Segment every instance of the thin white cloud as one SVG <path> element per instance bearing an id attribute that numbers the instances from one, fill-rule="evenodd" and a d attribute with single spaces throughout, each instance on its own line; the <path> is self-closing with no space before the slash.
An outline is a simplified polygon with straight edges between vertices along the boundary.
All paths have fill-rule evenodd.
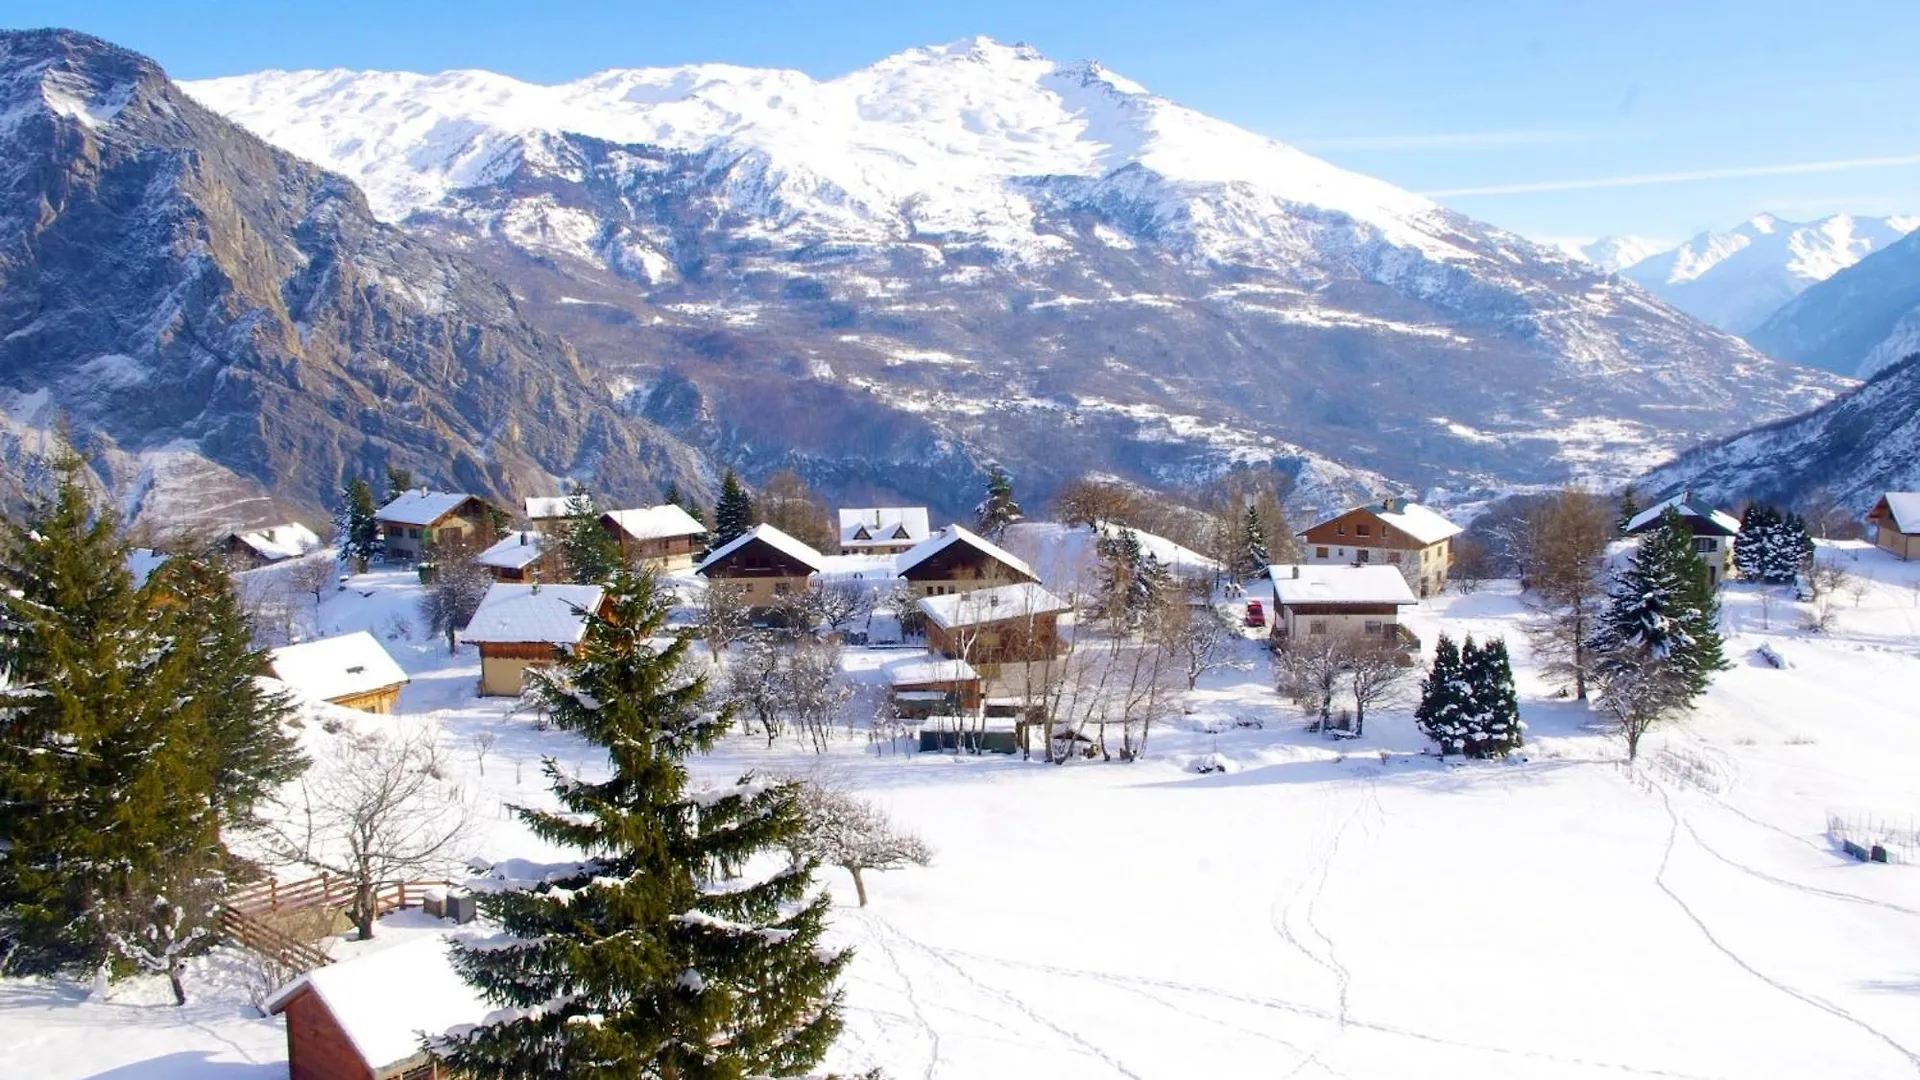
<path id="1" fill-rule="evenodd" d="M 1567 180 L 1488 185 L 1438 190 L 1424 193 L 1432 198 L 1543 193 L 1785 175 L 1835 172 L 1920 165 L 1920 154 L 1806 162 Z"/>
<path id="2" fill-rule="evenodd" d="M 1518 130 L 1510 131 L 1450 132 L 1344 136 L 1302 139 L 1294 144 L 1313 152 L 1344 151 L 1411 151 L 1545 144 L 1562 144 L 1583 141 L 1589 136 L 1575 132 Z"/>

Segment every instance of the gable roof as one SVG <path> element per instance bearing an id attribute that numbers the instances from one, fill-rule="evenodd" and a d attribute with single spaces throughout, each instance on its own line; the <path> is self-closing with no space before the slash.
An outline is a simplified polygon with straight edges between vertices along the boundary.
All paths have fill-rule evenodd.
<path id="1" fill-rule="evenodd" d="M 1879 502 L 1886 506 L 1897 530 L 1903 534 L 1920 533 L 1920 492 L 1885 492 Z M 1876 504 L 1875 511 L 1880 508 Z"/>
<path id="2" fill-rule="evenodd" d="M 268 1014 L 280 1013 L 301 992 L 310 991 L 323 1003 L 365 1063 L 377 1073 L 421 1054 L 422 1036 L 438 1036 L 457 1026 L 481 1023 L 496 1009 L 453 968 L 446 936 L 431 934 L 306 972 L 263 1003 Z"/>
<path id="3" fill-rule="evenodd" d="M 1691 491 L 1684 491 L 1679 494 L 1655 504 L 1630 519 L 1623 531 L 1630 534 L 1641 532 L 1657 523 L 1667 509 L 1673 508 L 1682 516 L 1696 519 L 1713 527 L 1714 531 L 1730 536 L 1739 533 L 1740 525 L 1737 520 L 1695 497 Z"/>
<path id="4" fill-rule="evenodd" d="M 843 547 L 888 546 L 924 541 L 930 534 L 928 512 L 925 507 L 878 507 L 874 508 L 843 508 L 838 511 L 839 538 Z"/>
<path id="5" fill-rule="evenodd" d="M 1320 528 L 1356 512 L 1364 512 L 1422 545 L 1431 545 L 1461 533 L 1463 529 L 1429 507 L 1402 499 L 1386 499 L 1381 502 L 1352 508 L 1318 522 L 1307 531 Z"/>
<path id="6" fill-rule="evenodd" d="M 704 574 L 711 567 L 728 558 L 736 551 L 755 541 L 765 543 L 805 566 L 812 572 L 820 572 L 825 566 L 824 557 L 808 545 L 772 525 L 761 523 L 715 550 L 695 568 L 695 572 Z"/>
<path id="7" fill-rule="evenodd" d="M 643 508 L 608 511 L 602 515 L 602 522 L 609 521 L 635 540 L 646 540 L 682 536 L 696 536 L 706 534 L 706 528 L 682 507 L 674 504 L 662 504 Z"/>
<path id="8" fill-rule="evenodd" d="M 460 637 L 468 643 L 547 643 L 559 646 L 576 645 L 584 636 L 587 624 L 584 614 L 598 610 L 604 597 L 604 588 L 593 585 L 541 585 L 514 583 L 492 584 Z"/>
<path id="9" fill-rule="evenodd" d="M 1390 565 L 1278 564 L 1268 567 L 1276 604 L 1282 606 L 1315 605 L 1391 605 L 1402 606 L 1415 605 L 1417 601 L 1401 571 Z"/>
<path id="10" fill-rule="evenodd" d="M 567 517 L 572 496 L 530 496 L 523 499 L 523 506 L 526 517 L 530 520 L 543 520 Z M 588 499 L 590 507 L 592 502 L 590 495 Z"/>
<path id="11" fill-rule="evenodd" d="M 1033 582 L 1020 583 L 926 597 L 918 601 L 919 608 L 931 622 L 943 629 L 979 625 L 1068 610 L 1068 603 Z"/>
<path id="12" fill-rule="evenodd" d="M 905 577 L 916 567 L 950 547 L 959 544 L 970 547 L 1034 580 L 1039 578 L 1027 563 L 990 541 L 956 524 L 948 526 L 940 532 L 898 556 L 898 574 Z"/>
<path id="13" fill-rule="evenodd" d="M 474 557 L 473 561 L 478 564 L 499 569 L 523 570 L 541 559 L 549 539 L 543 534 L 534 530 L 515 530 Z"/>
<path id="14" fill-rule="evenodd" d="M 380 521 L 412 526 L 431 525 L 476 497 L 469 494 L 412 490 L 400 495 L 377 511 L 376 518 Z"/>
<path id="15" fill-rule="evenodd" d="M 897 578 L 897 557 L 892 554 L 861 553 L 820 556 L 821 568 L 815 572 L 823 581 L 834 582 L 870 581 L 880 583 L 889 583 Z"/>
<path id="16" fill-rule="evenodd" d="M 300 523 L 288 523 L 249 531 L 231 533 L 230 540 L 236 540 L 270 562 L 303 556 L 321 548 L 321 539 L 311 530 Z"/>
<path id="17" fill-rule="evenodd" d="M 327 701 L 372 692 L 407 683 L 409 678 L 392 657 L 370 633 L 361 631 L 273 649 L 269 655 L 269 665 L 275 677 L 305 695 Z"/>
<path id="18" fill-rule="evenodd" d="M 883 669 L 890 686 L 917 685 L 940 683 L 978 681 L 980 677 L 976 669 L 965 660 L 933 656 L 926 656 L 887 664 Z"/>

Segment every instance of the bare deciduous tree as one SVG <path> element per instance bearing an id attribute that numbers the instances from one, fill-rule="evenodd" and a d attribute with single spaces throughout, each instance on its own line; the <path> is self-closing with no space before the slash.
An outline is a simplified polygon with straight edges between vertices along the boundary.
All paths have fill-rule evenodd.
<path id="1" fill-rule="evenodd" d="M 466 627 L 494 581 L 487 569 L 473 561 L 477 551 L 476 544 L 461 534 L 458 538 L 436 542 L 432 549 L 432 581 L 421 600 L 422 614 L 431 632 L 444 635 L 450 654 L 458 650 L 457 632 Z"/>
<path id="2" fill-rule="evenodd" d="M 1390 643 L 1360 641 L 1350 654 L 1346 671 L 1348 686 L 1355 701 L 1354 732 L 1356 736 L 1364 735 L 1365 718 L 1368 708 L 1391 705 L 1404 690 L 1411 668 L 1402 664 L 1398 649 Z"/>
<path id="3" fill-rule="evenodd" d="M 863 582 L 857 581 L 840 580 L 816 583 L 809 589 L 814 594 L 813 605 L 819 620 L 832 629 L 839 630 L 863 617 L 870 611 L 874 601 L 873 589 Z"/>
<path id="4" fill-rule="evenodd" d="M 1602 571 L 1614 524 L 1612 510 L 1603 499 L 1586 492 L 1567 488 L 1530 510 L 1521 520 L 1524 537 L 1518 547 L 1525 554 L 1521 570 L 1531 592 L 1534 617 L 1525 628 L 1534 651 L 1543 661 L 1543 675 L 1571 687 L 1577 700 L 1587 700 L 1592 669 L 1588 643 L 1606 599 Z"/>
<path id="5" fill-rule="evenodd" d="M 793 718 L 797 729 L 809 738 L 815 751 L 823 754 L 828 748 L 834 723 L 842 714 L 853 696 L 853 688 L 841 670 L 841 648 L 836 642 L 803 640 L 794 648 L 785 665 L 779 688 L 786 709 Z"/>
<path id="6" fill-rule="evenodd" d="M 800 781 L 799 805 L 806 827 L 791 843 L 788 850 L 796 863 L 811 859 L 847 870 L 855 885 L 859 907 L 869 904 L 864 872 L 930 865 L 934 850 L 917 835 L 897 828 L 878 806 L 825 781 Z"/>
<path id="7" fill-rule="evenodd" d="M 1308 634 L 1289 637 L 1273 652 L 1273 667 L 1276 686 L 1280 693 L 1294 701 L 1313 719 L 1308 730 L 1329 730 L 1332 713 L 1332 706 L 1354 648 L 1350 635 L 1327 633 L 1316 635 Z"/>
<path id="8" fill-rule="evenodd" d="M 702 638 L 706 643 L 716 664 L 728 646 L 746 637 L 751 632 L 751 619 L 744 586 L 725 580 L 711 580 L 697 609 L 697 621 Z"/>
<path id="9" fill-rule="evenodd" d="M 1165 630 L 1177 651 L 1188 690 L 1194 690 L 1199 678 L 1209 672 L 1243 666 L 1239 656 L 1239 638 L 1211 603 L 1190 603 L 1176 596 L 1169 605 Z"/>
<path id="10" fill-rule="evenodd" d="M 288 579 L 291 586 L 301 592 L 313 596 L 313 633 L 318 637 L 322 632 L 320 621 L 320 610 L 326 593 L 338 584 L 338 564 L 330 554 L 316 554 L 299 559 L 288 570 Z"/>
<path id="11" fill-rule="evenodd" d="M 210 867 L 170 872 L 131 902 L 105 912 L 106 938 L 114 953 L 144 971 L 167 976 L 176 1006 L 186 1004 L 187 998 L 182 977 L 186 960 L 210 947 L 216 939 L 217 915 L 222 880 Z"/>
<path id="12" fill-rule="evenodd" d="M 770 746 L 780 732 L 784 702 L 782 685 L 783 671 L 782 652 L 771 634 L 759 633 L 748 637 L 741 652 L 728 662 L 720 690 L 722 698 L 731 703 L 741 719 L 743 734 L 752 734 L 751 722 L 758 719 Z"/>
<path id="13" fill-rule="evenodd" d="M 472 822 L 470 806 L 447 781 L 437 730 L 417 727 L 409 731 L 386 730 L 372 734 L 344 733 L 282 800 L 283 809 L 263 832 L 269 854 L 276 860 L 343 877 L 353 885 L 355 895 L 347 912 L 363 940 L 372 937 L 380 889 L 420 876 L 448 873 L 458 862 Z"/>

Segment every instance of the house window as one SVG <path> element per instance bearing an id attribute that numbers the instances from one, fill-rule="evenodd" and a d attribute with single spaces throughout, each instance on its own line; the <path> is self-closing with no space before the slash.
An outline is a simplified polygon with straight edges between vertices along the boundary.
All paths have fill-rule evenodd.
<path id="1" fill-rule="evenodd" d="M 1371 527 L 1366 524 L 1358 524 L 1356 527 L 1356 535 L 1364 537 L 1371 535 Z"/>
<path id="2" fill-rule="evenodd" d="M 1396 550 L 1388 552 L 1388 561 L 1394 564 L 1398 564 L 1402 562 L 1402 553 Z"/>
<path id="3" fill-rule="evenodd" d="M 1366 620 L 1364 626 L 1364 632 L 1369 635 L 1378 635 L 1382 633 L 1384 623 L 1380 620 Z"/>
<path id="4" fill-rule="evenodd" d="M 790 584 L 786 582 L 782 581 L 773 583 L 773 594 L 777 596 L 784 596 L 789 594 L 790 590 Z"/>
<path id="5" fill-rule="evenodd" d="M 1347 529 L 1345 524 L 1337 524 L 1336 529 L 1337 535 L 1341 535 L 1343 536 L 1347 534 Z"/>
<path id="6" fill-rule="evenodd" d="M 1310 636 L 1325 636 L 1328 631 L 1328 620 L 1324 619 L 1313 619 L 1309 621 L 1308 631 Z"/>
<path id="7" fill-rule="evenodd" d="M 438 530 L 438 540 L 442 543 L 450 543 L 457 542 L 463 533 L 463 529 L 456 527 L 445 527 Z"/>
<path id="8" fill-rule="evenodd" d="M 1362 548 L 1356 550 L 1357 560 L 1361 563 L 1367 563 L 1371 561 L 1371 549 Z"/>
<path id="9" fill-rule="evenodd" d="M 406 534 L 409 539 L 420 539 L 422 535 L 421 529 L 413 527 L 409 527 L 405 529 Z"/>
<path id="10" fill-rule="evenodd" d="M 1322 546 L 1316 548 L 1316 557 L 1322 559 L 1328 558 L 1329 548 Z"/>
<path id="11" fill-rule="evenodd" d="M 1717 548 L 1717 539 L 1710 537 L 1696 537 L 1694 540 L 1694 550 L 1699 553 L 1713 553 Z"/>

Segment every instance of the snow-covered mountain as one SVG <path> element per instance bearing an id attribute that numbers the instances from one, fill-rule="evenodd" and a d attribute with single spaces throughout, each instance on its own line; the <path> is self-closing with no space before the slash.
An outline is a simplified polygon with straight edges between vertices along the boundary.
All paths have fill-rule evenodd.
<path id="1" fill-rule="evenodd" d="M 1920 226 L 1920 217 L 1866 217 L 1835 215 L 1804 223 L 1788 222 L 1763 213 L 1727 231 L 1702 233 L 1685 243 L 1627 266 L 1622 272 L 1674 306 L 1731 333 L 1747 335 L 1809 286 L 1827 279 L 1870 254 L 1896 242 Z"/>
<path id="2" fill-rule="evenodd" d="M 933 499 L 970 483 L 984 457 L 1012 465 L 1032 491 L 1092 468 L 1156 484 L 1183 483 L 1237 464 L 1451 491 L 1629 475 L 1701 438 L 1818 404 L 1844 383 L 1778 363 L 1570 257 L 1178 105 L 1092 63 L 1057 63 L 1028 48 L 979 39 L 906 52 L 836 79 L 717 65 L 606 72 L 554 87 L 484 73 L 272 72 L 194 83 L 188 91 L 273 142 L 362 183 L 379 214 L 463 250 L 508 277 L 532 317 L 561 332 L 643 414 L 750 472 L 793 465 L 828 490 Z"/>
<path id="3" fill-rule="evenodd" d="M 1658 495 L 1689 488 L 1725 505 L 1749 498 L 1799 506 L 1823 496 L 1863 514 L 1885 490 L 1920 490 L 1920 355 L 1911 355 L 1880 371 L 1872 380 L 1817 410 L 1698 448 L 1651 472 L 1643 483 L 1648 494 Z"/>
<path id="4" fill-rule="evenodd" d="M 1559 238 L 1549 242 L 1568 254 L 1586 261 L 1607 272 L 1617 272 L 1676 246 L 1672 241 L 1632 235 L 1591 238 Z"/>
<path id="5" fill-rule="evenodd" d="M 1865 378 L 1920 350 L 1920 232 L 1916 232 L 1804 291 L 1748 336 L 1759 347 L 1780 358 L 1849 375 Z"/>

